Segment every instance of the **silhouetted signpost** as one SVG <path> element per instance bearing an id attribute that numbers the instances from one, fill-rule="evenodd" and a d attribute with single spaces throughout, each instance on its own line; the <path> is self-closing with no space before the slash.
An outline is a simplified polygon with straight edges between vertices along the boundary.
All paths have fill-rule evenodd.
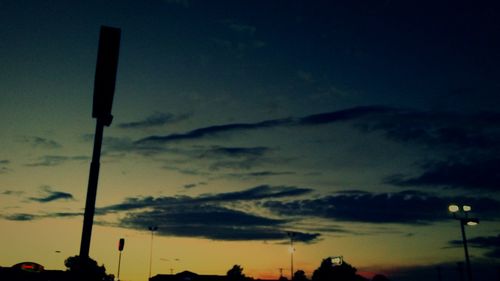
<path id="1" fill-rule="evenodd" d="M 121 259 L 121 255 L 124 248 L 125 240 L 126 239 L 122 238 L 119 241 L 118 249 L 119 251 L 119 258 L 118 265 L 117 276 L 117 280 L 120 281 L 120 271 Z"/>
<path id="2" fill-rule="evenodd" d="M 97 118 L 96 125 L 93 153 L 90 169 L 82 233 L 80 252 L 80 257 L 85 258 L 89 257 L 90 244 L 95 206 L 100 164 L 100 157 L 104 126 L 109 126 L 112 121 L 111 109 L 114 94 L 120 44 L 121 30 L 117 28 L 102 26 L 100 30 L 99 44 L 96 69 L 94 87 L 92 118 Z"/>

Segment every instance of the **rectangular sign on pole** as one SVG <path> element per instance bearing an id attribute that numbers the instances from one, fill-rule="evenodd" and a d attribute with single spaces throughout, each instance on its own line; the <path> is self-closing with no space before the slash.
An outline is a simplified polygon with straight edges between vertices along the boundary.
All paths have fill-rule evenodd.
<path id="1" fill-rule="evenodd" d="M 99 44 L 95 76 L 92 118 L 102 118 L 106 126 L 110 126 L 112 118 L 111 111 L 115 87 L 116 77 L 118 64 L 121 30 L 117 28 L 102 26 L 100 32 Z"/>

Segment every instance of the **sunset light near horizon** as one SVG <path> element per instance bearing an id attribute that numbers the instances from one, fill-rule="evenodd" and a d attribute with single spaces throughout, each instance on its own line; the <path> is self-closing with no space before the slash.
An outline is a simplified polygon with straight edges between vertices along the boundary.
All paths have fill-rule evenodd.
<path id="1" fill-rule="evenodd" d="M 93 92 L 100 26 L 121 28 L 121 41 L 111 126 L 105 126 L 90 255 L 111 274 L 117 274 L 119 238 L 125 238 L 120 277 L 124 281 L 145 281 L 151 275 L 190 271 L 199 274 L 224 275 L 234 264 L 241 265 L 246 276 L 277 281 L 281 274 L 290 280 L 291 258 L 294 272 L 303 269 L 309 279 L 325 258 L 340 256 L 368 279 L 379 273 L 394 281 L 438 280 L 438 271 L 443 281 L 458 280 L 457 263 L 465 263 L 463 251 L 459 211 L 477 220 L 465 226 L 472 270 L 476 281 L 497 278 L 500 258 L 500 82 L 500 7 L 464 1 L 283 1 L 123 0 L 51 1 L 0 1 L 0 131 L 0 268 L 23 262 L 36 262 L 48 269 L 65 269 L 64 260 L 79 253 L 96 119 L 92 118 Z M 289 249 L 293 232 L 293 253 Z"/>

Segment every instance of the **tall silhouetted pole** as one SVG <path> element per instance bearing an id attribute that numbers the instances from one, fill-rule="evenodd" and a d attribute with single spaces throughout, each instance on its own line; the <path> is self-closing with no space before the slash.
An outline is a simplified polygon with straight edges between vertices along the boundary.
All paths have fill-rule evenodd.
<path id="1" fill-rule="evenodd" d="M 124 248 L 124 244 L 125 242 L 124 238 L 121 238 L 119 241 L 119 247 L 118 245 L 119 255 L 118 267 L 117 274 L 117 281 L 120 281 L 120 271 L 121 259 L 121 255 Z"/>
<path id="2" fill-rule="evenodd" d="M 295 250 L 293 245 L 293 241 L 295 234 L 294 232 L 289 232 L 287 233 L 290 238 L 290 244 L 291 262 L 291 280 L 293 281 L 294 274 L 293 269 L 293 258 L 294 252 Z"/>
<path id="3" fill-rule="evenodd" d="M 99 173 L 101 148 L 103 136 L 103 128 L 110 125 L 112 121 L 111 109 L 114 94 L 120 44 L 121 30 L 117 28 L 102 26 L 100 30 L 99 45 L 95 77 L 93 103 L 92 117 L 97 119 L 95 132 L 93 154 L 90 169 L 82 233 L 80 252 L 80 257 L 85 258 L 89 258 L 89 253 L 96 197 Z"/>
<path id="4" fill-rule="evenodd" d="M 458 262 L 457 265 L 457 270 L 459 274 L 459 281 L 464 281 L 463 267 L 463 263 L 462 262 Z"/>
<path id="5" fill-rule="evenodd" d="M 156 226 L 149 226 L 148 228 L 151 233 L 150 253 L 149 273 L 149 278 L 151 278 L 152 272 L 152 266 L 153 248 L 153 244 L 154 232 L 157 231 L 158 227 Z"/>
<path id="6" fill-rule="evenodd" d="M 467 205 L 460 206 L 453 204 L 447 209 L 452 213 L 454 218 L 458 220 L 460 223 L 465 258 L 468 281 L 472 281 L 472 272 L 470 262 L 465 231 L 465 225 L 473 226 L 478 224 L 479 220 L 476 218 L 470 218 L 467 214 L 471 211 L 471 207 Z"/>

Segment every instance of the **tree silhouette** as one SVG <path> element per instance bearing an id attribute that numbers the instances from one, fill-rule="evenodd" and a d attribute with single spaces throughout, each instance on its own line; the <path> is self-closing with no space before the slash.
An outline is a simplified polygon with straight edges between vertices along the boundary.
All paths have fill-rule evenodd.
<path id="1" fill-rule="evenodd" d="M 309 281 L 306 276 L 304 271 L 302 270 L 298 270 L 294 273 L 293 280 L 296 281 Z"/>
<path id="2" fill-rule="evenodd" d="M 280 281 L 288 281 L 288 279 L 284 276 L 279 276 L 281 277 L 277 280 Z"/>
<path id="3" fill-rule="evenodd" d="M 245 275 L 243 273 L 243 268 L 239 265 L 234 265 L 231 269 L 227 271 L 227 279 L 231 281 L 241 281 L 245 279 Z"/>
<path id="4" fill-rule="evenodd" d="M 114 278 L 106 274 L 106 270 L 104 266 L 99 266 L 96 261 L 90 258 L 83 258 L 77 255 L 77 256 L 68 257 L 64 263 L 71 275 L 73 280 L 98 281 L 112 281 Z"/>
<path id="5" fill-rule="evenodd" d="M 357 269 L 352 266 L 345 261 L 340 265 L 333 265 L 331 258 L 325 258 L 322 262 L 319 268 L 315 270 L 312 277 L 312 281 L 357 281 L 368 280 L 361 276 L 356 274 Z"/>

